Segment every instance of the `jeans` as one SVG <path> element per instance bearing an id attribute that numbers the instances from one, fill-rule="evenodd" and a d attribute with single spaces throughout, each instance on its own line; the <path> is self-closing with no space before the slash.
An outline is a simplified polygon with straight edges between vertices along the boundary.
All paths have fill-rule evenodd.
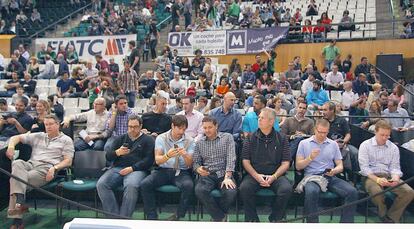
<path id="1" fill-rule="evenodd" d="M 135 207 L 138 197 L 138 191 L 141 181 L 147 176 L 147 172 L 143 171 L 134 171 L 125 176 L 120 175 L 119 173 L 123 168 L 118 167 L 114 167 L 105 172 L 100 178 L 97 183 L 97 191 L 103 206 L 103 210 L 122 216 L 131 217 L 135 209 Z M 122 204 L 120 208 L 118 204 L 114 192 L 119 186 L 123 186 L 123 191 Z"/>
<path id="2" fill-rule="evenodd" d="M 292 184 L 285 176 L 281 176 L 271 184 L 270 188 L 276 195 L 276 196 L 272 204 L 272 211 L 269 217 L 270 222 L 280 221 L 285 215 L 287 205 L 290 197 L 292 193 Z M 256 192 L 263 188 L 252 176 L 248 175 L 244 177 L 244 178 L 240 186 L 240 194 L 243 201 L 243 206 L 245 214 L 245 222 L 259 222 L 259 220 L 256 209 Z"/>
<path id="3" fill-rule="evenodd" d="M 129 91 L 131 92 L 126 92 L 125 95 L 127 98 L 128 103 L 128 107 L 133 108 L 135 107 L 136 96 L 136 92 L 134 91 Z"/>
<path id="4" fill-rule="evenodd" d="M 190 24 L 191 26 L 191 17 L 192 17 L 191 13 L 184 13 L 185 23 L 185 29 L 183 30 L 187 30 L 186 29 Z"/>
<path id="5" fill-rule="evenodd" d="M 178 176 L 175 176 L 175 169 L 167 169 L 161 168 L 154 171 L 142 181 L 141 186 L 141 190 L 144 206 L 144 212 L 149 220 L 154 220 L 158 218 L 156 210 L 156 189 L 161 186 L 170 184 L 177 186 L 181 190 L 181 194 L 179 206 L 176 213 L 177 217 L 182 218 L 184 217 L 186 213 L 189 206 L 191 197 L 192 197 L 194 184 L 189 170 L 182 170 Z"/>
<path id="6" fill-rule="evenodd" d="M 352 185 L 345 181 L 339 178 L 335 177 L 329 177 L 325 176 L 328 180 L 328 187 L 327 187 L 329 191 L 338 194 L 342 198 L 344 198 L 344 205 L 354 201 L 358 200 L 358 193 L 356 189 Z M 320 186 L 314 182 L 309 182 L 304 186 L 305 193 L 304 210 L 306 215 L 317 212 L 318 211 L 319 195 L 321 192 Z M 353 223 L 356 209 L 356 205 L 352 205 L 342 210 L 340 223 Z M 307 217 L 307 223 L 319 223 L 319 217 L 317 216 Z"/>
<path id="7" fill-rule="evenodd" d="M 234 202 L 237 196 L 237 187 L 234 189 L 227 189 L 226 187 L 220 188 L 222 182 L 225 177 L 218 178 L 216 174 L 211 174 L 204 177 L 200 176 L 195 187 L 195 194 L 202 204 L 205 206 L 206 210 L 211 216 L 214 221 L 220 221 L 224 218 L 233 202 Z M 222 196 L 218 202 L 214 197 L 210 195 L 211 191 L 215 189 L 220 189 Z"/>
<path id="8" fill-rule="evenodd" d="M 154 59 L 157 57 L 156 50 L 157 42 L 159 42 L 155 39 L 151 40 L 150 41 L 150 46 L 151 58 Z"/>
<path id="9" fill-rule="evenodd" d="M 175 26 L 178 25 L 179 25 L 179 18 L 177 17 L 172 17 L 172 27 L 170 32 L 176 32 Z"/>
<path id="10" fill-rule="evenodd" d="M 9 91 L 0 91 L 0 97 L 12 97 L 14 93 L 15 93 L 17 92 Z"/>
<path id="11" fill-rule="evenodd" d="M 330 70 L 331 70 L 331 67 L 334 61 L 335 60 L 325 60 L 325 67 L 329 68 L 327 69 Z"/>
<path id="12" fill-rule="evenodd" d="M 91 146 L 84 141 L 83 139 L 79 138 L 74 142 L 74 145 L 75 151 L 81 151 L 89 149 L 98 150 L 96 151 L 101 151 L 104 149 L 105 141 L 106 140 L 100 139 L 94 140 L 94 144 Z"/>
<path id="13" fill-rule="evenodd" d="M 117 137 L 113 136 L 109 138 L 108 138 L 104 146 L 104 151 L 107 152 L 114 150 L 115 150 L 113 145 L 116 138 Z"/>

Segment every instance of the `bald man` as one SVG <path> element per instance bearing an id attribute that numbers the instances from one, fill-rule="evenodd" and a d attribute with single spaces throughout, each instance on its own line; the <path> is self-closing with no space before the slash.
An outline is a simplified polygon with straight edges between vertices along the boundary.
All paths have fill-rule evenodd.
<path id="1" fill-rule="evenodd" d="M 223 101 L 223 105 L 214 109 L 209 112 L 209 116 L 213 117 L 218 121 L 219 132 L 223 132 L 232 134 L 235 139 L 239 138 L 241 132 L 242 122 L 242 117 L 240 113 L 235 109 L 233 107 L 236 100 L 236 96 L 231 91 L 225 94 Z"/>
<path id="2" fill-rule="evenodd" d="M 87 122 L 85 131 L 86 135 L 76 140 L 74 144 L 75 151 L 80 151 L 89 149 L 98 150 L 103 150 L 107 136 L 105 134 L 105 123 L 109 112 L 105 109 L 106 105 L 105 99 L 101 97 L 96 99 L 93 104 L 94 109 L 86 112 L 65 117 L 64 120 L 64 127 L 67 128 L 71 121 L 82 122 Z"/>

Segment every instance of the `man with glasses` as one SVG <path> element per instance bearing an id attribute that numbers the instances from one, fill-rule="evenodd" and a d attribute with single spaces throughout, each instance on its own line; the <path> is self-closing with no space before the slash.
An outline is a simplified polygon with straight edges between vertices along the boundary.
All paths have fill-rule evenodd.
<path id="1" fill-rule="evenodd" d="M 107 136 L 105 130 L 105 123 L 109 112 L 105 109 L 106 105 L 105 99 L 101 97 L 96 99 L 93 103 L 94 109 L 86 112 L 65 117 L 63 127 L 68 129 L 71 121 L 80 122 L 86 122 L 86 129 L 82 131 L 79 138 L 74 142 L 75 151 L 80 151 L 88 149 L 98 150 L 100 151 L 104 149 L 105 141 Z"/>
<path id="2" fill-rule="evenodd" d="M 330 125 L 328 121 L 324 119 L 320 119 L 316 121 L 313 137 L 300 141 L 296 158 L 296 166 L 297 170 L 304 170 L 305 176 L 298 185 L 297 190 L 305 192 L 304 209 L 305 215 L 318 212 L 318 204 L 321 191 L 329 191 L 335 193 L 344 199 L 344 204 L 350 203 L 358 199 L 358 192 L 353 186 L 344 180 L 336 177 L 335 175 L 343 171 L 343 165 L 341 153 L 337 143 L 327 137 L 329 131 Z M 353 223 L 356 209 L 356 204 L 343 209 L 340 222 L 343 223 Z M 307 223 L 319 223 L 318 216 L 307 217 Z"/>
<path id="3" fill-rule="evenodd" d="M 102 203 L 103 210 L 119 215 L 127 217 L 132 217 L 138 197 L 138 191 L 141 181 L 149 174 L 149 170 L 154 161 L 154 141 L 152 137 L 141 132 L 142 124 L 142 119 L 135 115 L 128 117 L 128 129 L 127 133 L 117 137 L 113 143 L 113 148 L 105 154 L 108 161 L 112 162 L 113 166 L 101 176 L 97 183 L 97 191 Z M 119 207 L 114 191 L 119 187 L 123 187 L 122 203 Z"/>

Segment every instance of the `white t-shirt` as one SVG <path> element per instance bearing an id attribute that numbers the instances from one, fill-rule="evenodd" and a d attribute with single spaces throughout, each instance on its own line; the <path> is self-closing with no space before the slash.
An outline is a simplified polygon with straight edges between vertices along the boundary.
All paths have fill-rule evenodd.
<path id="1" fill-rule="evenodd" d="M 335 75 L 333 72 L 329 72 L 326 77 L 326 82 L 331 85 L 336 84 L 341 84 L 344 82 L 344 78 L 342 74 L 343 73 L 337 72 Z"/>
<path id="2" fill-rule="evenodd" d="M 359 97 L 357 93 L 355 93 L 351 90 L 352 91 L 344 91 L 342 94 L 342 100 L 341 102 L 343 106 L 347 109 L 349 108 L 351 104 L 357 100 L 358 100 Z"/>
<path id="3" fill-rule="evenodd" d="M 179 79 L 178 81 L 174 79 L 170 81 L 170 85 L 169 85 L 171 89 L 180 89 L 185 88 L 185 84 L 186 84 L 183 80 Z"/>

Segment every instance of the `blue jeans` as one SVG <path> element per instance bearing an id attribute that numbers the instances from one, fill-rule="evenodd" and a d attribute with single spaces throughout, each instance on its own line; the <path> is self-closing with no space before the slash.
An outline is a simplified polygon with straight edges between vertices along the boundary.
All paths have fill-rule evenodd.
<path id="1" fill-rule="evenodd" d="M 193 180 L 188 170 L 182 170 L 178 176 L 175 176 L 175 169 L 167 169 L 161 168 L 154 171 L 142 181 L 141 186 L 141 192 L 143 200 L 144 206 L 144 214 L 146 214 L 148 220 L 154 220 L 158 218 L 156 210 L 156 201 L 155 197 L 157 188 L 164 185 L 175 185 L 181 190 L 181 194 L 179 206 L 176 213 L 177 217 L 182 218 L 184 217 L 188 209 L 193 192 L 193 186 L 194 188 Z"/>
<path id="2" fill-rule="evenodd" d="M 325 67 L 327 67 L 330 71 L 331 69 L 331 67 L 334 61 L 335 60 L 325 60 Z"/>
<path id="3" fill-rule="evenodd" d="M 195 194 L 200 201 L 205 207 L 207 212 L 211 215 L 212 219 L 216 221 L 220 221 L 224 218 L 233 202 L 234 202 L 237 196 L 237 187 L 234 189 L 227 189 L 226 187 L 220 188 L 222 182 L 225 177 L 218 178 L 216 174 L 211 174 L 204 177 L 200 176 L 195 187 Z M 220 189 L 222 196 L 218 202 L 214 197 L 210 195 L 211 191 L 215 189 Z"/>
<path id="4" fill-rule="evenodd" d="M 352 185 L 345 181 L 339 178 L 335 177 L 329 177 L 325 176 L 328 180 L 328 191 L 335 193 L 344 199 L 344 205 L 349 203 L 358 200 L 358 193 L 356 189 Z M 305 186 L 305 195 L 304 210 L 306 215 L 317 212 L 318 211 L 319 195 L 321 192 L 320 186 L 314 182 L 308 182 Z M 356 204 L 342 210 L 340 223 L 353 223 L 356 209 Z M 307 223 L 319 223 L 319 217 L 317 216 L 307 217 Z"/>
<path id="5" fill-rule="evenodd" d="M 0 91 L 0 97 L 12 97 L 15 92 L 11 91 Z"/>
<path id="6" fill-rule="evenodd" d="M 128 107 L 133 108 L 135 107 L 136 96 L 136 92 L 134 91 L 130 91 L 132 92 L 126 92 L 125 95 L 127 98 L 128 103 Z"/>
<path id="7" fill-rule="evenodd" d="M 84 141 L 83 139 L 79 138 L 74 142 L 74 145 L 75 151 L 81 151 L 89 149 L 98 150 L 96 151 L 101 151 L 104 149 L 105 141 L 106 140 L 100 139 L 94 140 L 94 144 L 91 146 Z"/>
<path id="8" fill-rule="evenodd" d="M 114 141 L 115 141 L 117 137 L 113 136 L 109 138 L 108 138 L 104 146 L 104 151 L 107 152 L 115 150 L 114 148 L 113 150 L 114 145 L 113 147 Z"/>
<path id="9" fill-rule="evenodd" d="M 114 167 L 105 172 L 100 178 L 97 183 L 97 191 L 103 206 L 103 210 L 116 214 L 127 217 L 131 217 L 135 209 L 135 207 L 138 197 L 138 192 L 141 181 L 147 176 L 147 172 L 143 171 L 134 171 L 125 176 L 120 175 L 119 173 L 123 168 L 118 167 Z M 122 204 L 120 208 L 118 204 L 114 192 L 117 188 L 123 186 L 123 191 Z M 114 217 L 108 216 L 112 218 Z"/>

